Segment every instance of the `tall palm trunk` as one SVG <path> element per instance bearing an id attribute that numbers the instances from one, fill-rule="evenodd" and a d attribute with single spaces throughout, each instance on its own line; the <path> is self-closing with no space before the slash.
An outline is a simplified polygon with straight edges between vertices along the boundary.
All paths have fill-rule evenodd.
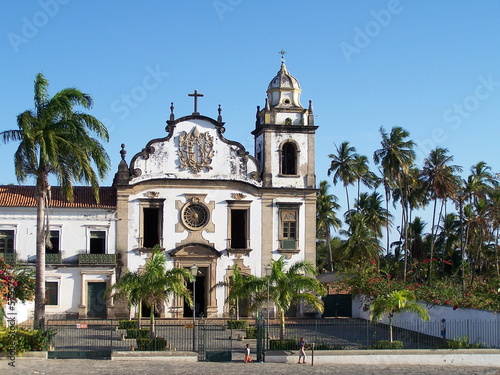
<path id="1" fill-rule="evenodd" d="M 345 185 L 346 194 L 347 206 L 348 210 L 346 211 L 350 212 L 350 205 L 349 198 L 348 187 L 349 186 Z"/>
<path id="2" fill-rule="evenodd" d="M 331 242 L 331 236 L 329 228 L 328 227 L 326 231 L 326 235 L 327 247 L 329 256 L 330 270 L 332 272 L 334 271 L 333 264 L 333 258 Z"/>
<path id="3" fill-rule="evenodd" d="M 285 338 L 285 311 L 281 310 L 280 311 L 280 340 L 284 340 Z"/>
<path id="4" fill-rule="evenodd" d="M 45 209 L 48 195 L 46 187 L 48 185 L 44 178 L 40 178 L 37 184 L 37 198 L 38 202 L 37 213 L 37 222 L 36 239 L 37 243 L 36 248 L 36 275 L 35 298 L 35 303 L 34 320 L 33 324 L 34 328 L 44 329 L 45 325 L 45 245 L 46 232 L 45 227 Z"/>
<path id="5" fill-rule="evenodd" d="M 433 212 L 431 230 L 431 234 L 430 255 L 430 259 L 428 269 L 428 284 L 430 285 L 432 281 L 432 262 L 434 247 L 434 236 L 435 220 L 437 204 L 437 198 L 434 199 Z"/>
<path id="6" fill-rule="evenodd" d="M 140 300 L 138 306 L 138 329 L 141 329 L 142 327 L 142 321 L 141 323 L 142 317 L 142 300 Z"/>
<path id="7" fill-rule="evenodd" d="M 155 319 L 154 315 L 155 311 L 155 307 L 156 306 L 152 305 L 150 311 L 150 338 L 155 338 Z M 194 330 L 194 327 L 193 328 Z"/>
<path id="8" fill-rule="evenodd" d="M 500 227 L 498 227 L 496 231 L 495 244 L 495 259 L 496 271 L 497 277 L 500 277 L 499 258 L 498 253 L 499 241 L 500 231 Z"/>
<path id="9" fill-rule="evenodd" d="M 386 255 L 389 256 L 390 250 L 390 237 L 389 239 L 390 232 L 389 223 L 387 223 L 386 228 Z M 389 212 L 389 206 L 390 192 L 388 186 L 385 187 L 386 208 L 386 212 Z"/>
<path id="10" fill-rule="evenodd" d="M 435 231 L 434 227 L 439 227 L 440 219 L 442 215 L 444 204 L 444 200 L 442 200 L 442 201 L 436 225 L 434 225 L 435 221 L 435 214 L 437 203 L 437 197 L 434 202 L 434 208 L 432 225 L 431 232 L 431 244 L 430 253 L 429 272 L 429 276 L 428 281 L 429 285 L 431 284 L 432 280 L 432 265 L 434 253 L 435 244 L 436 240 L 435 239 L 437 230 Z"/>
<path id="11" fill-rule="evenodd" d="M 390 341 L 392 344 L 393 340 L 393 331 L 392 320 L 392 316 L 390 313 L 388 318 L 389 322 L 389 335 Z"/>
<path id="12" fill-rule="evenodd" d="M 403 222 L 404 228 L 403 226 L 404 234 L 403 248 L 404 254 L 404 273 L 403 278 L 406 283 L 407 274 L 408 270 L 408 256 L 409 252 L 408 245 L 408 228 L 409 224 L 408 217 L 408 208 L 406 202 L 404 202 L 403 209 L 403 218 L 404 216 Z"/>

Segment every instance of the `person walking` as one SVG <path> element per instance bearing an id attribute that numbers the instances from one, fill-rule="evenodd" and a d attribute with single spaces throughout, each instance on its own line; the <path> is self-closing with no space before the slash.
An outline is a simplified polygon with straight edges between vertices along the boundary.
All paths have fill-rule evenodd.
<path id="1" fill-rule="evenodd" d="M 442 318 L 440 326 L 441 334 L 442 339 L 444 344 L 446 344 L 446 320 Z"/>
<path id="2" fill-rule="evenodd" d="M 299 353 L 298 363 L 300 364 L 301 363 L 305 364 L 306 362 L 306 355 L 305 351 L 306 347 L 306 342 L 305 342 L 303 337 L 301 337 L 298 343 Z M 302 358 L 302 363 L 301 361 Z"/>
<path id="3" fill-rule="evenodd" d="M 245 353 L 244 363 L 252 362 L 252 360 L 250 356 L 250 349 L 249 344 L 246 344 Z"/>

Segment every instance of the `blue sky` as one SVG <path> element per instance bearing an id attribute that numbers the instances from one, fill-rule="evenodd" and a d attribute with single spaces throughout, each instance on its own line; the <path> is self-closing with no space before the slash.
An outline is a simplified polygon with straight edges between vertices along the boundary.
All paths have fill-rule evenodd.
<path id="1" fill-rule="evenodd" d="M 112 171 L 103 184 L 110 185 L 120 157 L 120 143 L 126 143 L 128 162 L 150 139 L 164 137 L 170 102 L 174 102 L 176 118 L 193 112 L 193 100 L 186 95 L 196 89 L 205 95 L 199 102 L 199 112 L 216 118 L 218 104 L 222 106 L 227 139 L 239 141 L 253 154 L 253 139 L 250 133 L 254 127 L 256 106 L 264 104 L 267 86 L 280 67 L 280 50 L 285 50 L 288 70 L 301 82 L 303 107 L 312 99 L 318 128 L 316 141 L 317 181 L 328 179 L 329 154 L 335 151 L 334 145 L 348 140 L 360 153 L 372 158 L 373 151 L 380 147 L 379 127 L 403 126 L 420 146 L 417 150 L 418 164 L 436 146 L 447 148 L 466 172 L 478 161 L 485 160 L 495 172 L 500 172 L 499 148 L 500 90 L 500 0 L 469 1 L 391 0 L 378 1 L 218 0 L 116 1 L 41 0 L 0 3 L 0 131 L 16 128 L 16 115 L 33 106 L 33 80 L 40 71 L 50 81 L 50 93 L 72 86 L 92 95 L 95 105 L 91 113 L 107 124 L 111 138 L 106 147 L 113 161 Z M 12 157 L 16 146 L 12 145 L 0 145 L 0 155 L 4 162 L 0 184 L 15 183 Z M 344 193 L 341 185 L 330 189 L 344 206 Z"/>

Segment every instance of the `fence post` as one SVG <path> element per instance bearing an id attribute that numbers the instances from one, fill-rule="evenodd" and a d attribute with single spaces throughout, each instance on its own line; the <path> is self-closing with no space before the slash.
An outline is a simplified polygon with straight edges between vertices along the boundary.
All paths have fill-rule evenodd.
<path id="1" fill-rule="evenodd" d="M 110 349 L 111 353 L 113 349 L 113 329 L 114 331 L 113 323 L 113 319 L 111 319 L 110 322 Z"/>
<path id="2" fill-rule="evenodd" d="M 315 319 L 315 333 L 314 342 L 317 342 L 318 328 L 318 319 Z M 314 348 L 314 343 L 313 346 Z"/>
<path id="3" fill-rule="evenodd" d="M 257 362 L 261 362 L 261 363 L 265 361 L 264 346 L 264 335 L 263 328 L 264 326 L 263 321 L 263 317 L 261 312 L 258 312 L 257 321 L 256 319 L 257 331 Z"/>

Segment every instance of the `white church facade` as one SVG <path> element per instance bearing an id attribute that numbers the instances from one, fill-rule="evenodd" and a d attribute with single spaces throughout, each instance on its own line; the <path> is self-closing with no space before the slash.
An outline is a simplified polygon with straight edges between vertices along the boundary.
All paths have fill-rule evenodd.
<path id="1" fill-rule="evenodd" d="M 158 244 L 167 257 L 168 266 L 190 268 L 194 263 L 198 268 L 195 315 L 209 317 L 228 317 L 230 312 L 224 303 L 227 291 L 223 288 L 211 289 L 215 284 L 231 277 L 233 265 L 238 264 L 244 273 L 263 277 L 266 264 L 285 255 L 290 263 L 300 260 L 316 261 L 315 239 L 316 193 L 314 146 L 316 129 L 311 101 L 306 109 L 300 103 L 300 85 L 282 62 L 280 69 L 268 86 L 266 103 L 263 108 L 257 107 L 255 126 L 251 132 L 255 141 L 253 155 L 239 143 L 225 138 L 221 111 L 216 119 L 199 114 L 196 103 L 201 95 L 196 91 L 190 95 L 194 100 L 194 110 L 192 114 L 176 119 L 173 104 L 165 131 L 128 159 L 124 144 L 121 151 L 122 158 L 111 187 L 101 187 L 101 201 L 97 204 L 87 187 L 75 187 L 75 202 L 69 204 L 58 197 L 58 187 L 53 187 L 52 203 L 48 212 L 52 246 L 47 255 L 47 284 L 46 314 L 51 316 L 116 318 L 129 316 L 123 304 L 103 297 L 103 291 L 123 275 L 127 269 L 136 270 L 144 265 L 154 246 Z M 36 210 L 32 186 L 0 186 L 0 255 L 30 264 L 35 260 L 36 236 Z M 192 316 L 192 310 L 179 298 L 173 298 L 163 310 L 161 317 L 180 318 Z"/>

